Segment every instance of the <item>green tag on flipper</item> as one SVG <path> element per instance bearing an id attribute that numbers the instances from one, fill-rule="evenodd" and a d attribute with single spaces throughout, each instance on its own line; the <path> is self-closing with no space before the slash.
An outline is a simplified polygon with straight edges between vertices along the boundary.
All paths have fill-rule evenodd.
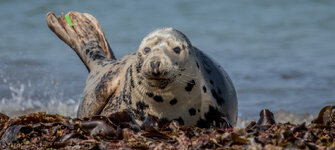
<path id="1" fill-rule="evenodd" d="M 68 15 L 65 15 L 65 18 L 67 22 L 70 26 L 73 26 L 73 23 Z"/>

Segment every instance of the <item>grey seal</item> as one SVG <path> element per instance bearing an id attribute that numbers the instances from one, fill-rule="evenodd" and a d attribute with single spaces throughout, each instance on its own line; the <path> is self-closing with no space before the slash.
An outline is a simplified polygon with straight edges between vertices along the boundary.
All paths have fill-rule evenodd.
<path id="1" fill-rule="evenodd" d="M 222 126 L 222 119 L 228 121 L 231 125 L 235 125 L 237 120 L 238 108 L 237 95 L 233 84 L 229 76 L 221 67 L 202 51 L 192 45 L 189 39 L 181 32 L 172 28 L 163 28 L 155 30 L 144 37 L 141 43 L 136 51 L 117 60 L 105 38 L 102 28 L 96 19 L 88 13 L 70 12 L 67 14 L 71 19 L 74 25 L 69 25 L 64 15 L 57 18 L 53 13 L 47 13 L 47 21 L 51 30 L 55 32 L 58 37 L 68 44 L 79 56 L 88 69 L 89 73 L 78 110 L 78 117 L 86 117 L 96 115 L 108 115 L 125 109 L 131 112 L 135 120 L 139 123 L 143 122 L 147 115 L 151 115 L 165 121 L 176 120 L 181 124 L 186 125 L 195 125 L 199 127 Z"/>

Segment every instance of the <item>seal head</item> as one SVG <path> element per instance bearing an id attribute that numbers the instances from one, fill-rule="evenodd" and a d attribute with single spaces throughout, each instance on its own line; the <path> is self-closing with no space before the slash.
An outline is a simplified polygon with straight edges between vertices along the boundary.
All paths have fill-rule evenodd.
<path id="1" fill-rule="evenodd" d="M 166 87 L 164 86 L 175 81 L 178 75 L 185 68 L 190 56 L 189 55 L 192 49 L 192 45 L 184 34 L 174 29 L 170 28 L 163 28 L 155 31 L 146 36 L 142 41 L 139 47 L 138 54 L 139 55 L 137 64 L 138 74 L 136 75 L 148 80 L 144 80 L 152 87 L 156 87 L 161 89 Z"/>

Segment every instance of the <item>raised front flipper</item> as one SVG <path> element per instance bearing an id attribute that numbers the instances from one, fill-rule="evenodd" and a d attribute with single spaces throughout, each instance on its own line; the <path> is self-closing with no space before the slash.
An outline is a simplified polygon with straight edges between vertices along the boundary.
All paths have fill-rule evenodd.
<path id="1" fill-rule="evenodd" d="M 86 82 L 86 86 L 83 93 L 82 99 L 79 105 L 78 113 L 78 117 L 87 117 L 99 114 L 115 91 L 119 84 L 119 79 L 112 78 L 115 73 L 115 58 L 106 40 L 102 29 L 98 21 L 94 17 L 87 13 L 69 12 L 68 14 L 57 17 L 51 12 L 47 14 L 47 21 L 48 25 L 53 32 L 76 52 L 87 68 L 90 73 Z"/>
<path id="2" fill-rule="evenodd" d="M 106 60 L 115 59 L 115 57 L 108 43 L 105 38 L 103 31 L 99 23 L 96 18 L 89 14 L 85 13 L 74 12 L 70 12 L 65 15 L 61 15 L 60 17 L 56 17 L 54 13 L 50 12 L 47 15 L 47 22 L 49 27 L 57 36 L 71 47 L 75 51 L 86 66 L 89 72 L 95 68 L 99 68 L 99 64 L 103 64 L 102 62 Z"/>

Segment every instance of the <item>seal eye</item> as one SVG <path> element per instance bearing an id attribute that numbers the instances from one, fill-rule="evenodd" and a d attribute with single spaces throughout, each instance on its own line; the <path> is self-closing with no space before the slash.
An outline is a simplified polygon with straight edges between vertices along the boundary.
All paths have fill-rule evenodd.
<path id="1" fill-rule="evenodd" d="M 179 54 L 180 52 L 180 47 L 176 47 L 172 50 L 176 53 Z"/>
<path id="2" fill-rule="evenodd" d="M 151 49 L 147 47 L 145 47 L 144 50 L 145 53 L 147 53 L 151 51 Z"/>

